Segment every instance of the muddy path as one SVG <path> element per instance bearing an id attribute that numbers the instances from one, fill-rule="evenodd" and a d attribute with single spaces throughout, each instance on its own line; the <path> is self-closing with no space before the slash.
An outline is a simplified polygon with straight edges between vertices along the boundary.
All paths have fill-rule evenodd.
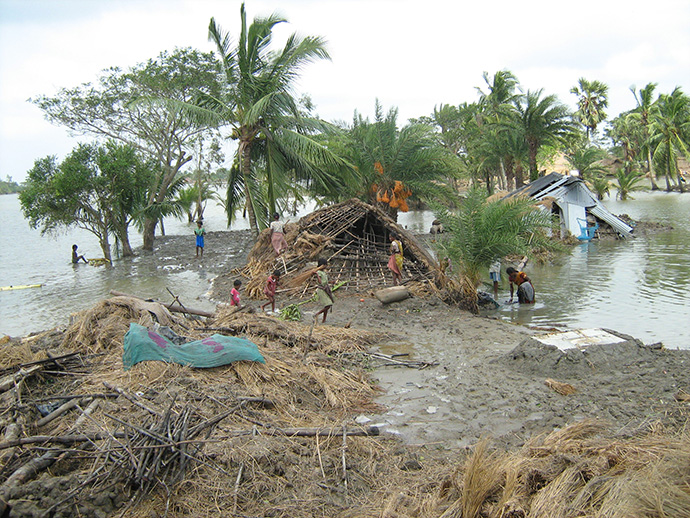
<path id="1" fill-rule="evenodd" d="M 366 365 L 383 392 L 378 401 L 388 410 L 380 415 L 365 415 L 359 419 L 385 424 L 385 429 L 412 444 L 438 444 L 445 448 L 465 447 L 476 443 L 480 437 L 489 436 L 508 447 L 520 445 L 535 434 L 550 432 L 585 417 L 597 417 L 611 421 L 615 428 L 625 431 L 659 420 L 673 422 L 684 419 L 689 406 L 673 397 L 681 390 L 690 391 L 690 351 L 648 348 L 630 336 L 621 344 L 577 357 L 543 349 L 542 344 L 529 339 L 545 334 L 546 330 L 533 329 L 463 312 L 434 298 L 413 297 L 398 303 L 383 305 L 370 293 L 338 294 L 326 325 L 352 327 L 380 332 L 383 340 L 373 349 L 389 355 L 406 354 L 403 358 L 433 364 L 423 369 L 381 365 L 382 361 L 372 360 Z M 248 232 L 218 232 L 201 261 L 210 273 L 216 274 L 208 294 L 214 302 L 225 302 L 237 274 L 230 270 L 242 265 L 252 240 Z M 545 385 L 546 378 L 568 383 L 577 389 L 573 395 L 562 396 Z M 161 245 L 171 258 L 180 247 L 176 237 L 170 237 Z M 303 305 L 303 320 L 307 322 L 318 308 L 312 303 Z M 304 299 L 286 300 L 278 295 L 278 307 Z M 258 308 L 264 301 L 246 300 L 249 305 Z"/>

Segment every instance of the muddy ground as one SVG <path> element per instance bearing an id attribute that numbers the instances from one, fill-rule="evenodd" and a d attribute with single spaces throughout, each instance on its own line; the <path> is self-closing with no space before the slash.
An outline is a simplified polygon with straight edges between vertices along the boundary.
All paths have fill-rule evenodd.
<path id="1" fill-rule="evenodd" d="M 328 317 L 327 326 L 345 326 L 382 332 L 382 342 L 372 349 L 402 359 L 430 363 L 426 368 L 384 365 L 382 360 L 369 358 L 371 373 L 384 391 L 378 401 L 388 409 L 383 415 L 361 415 L 359 421 L 384 424 L 386 430 L 413 444 L 436 444 L 443 448 L 468 447 L 487 435 L 506 447 L 520 446 L 533 435 L 551 431 L 587 417 L 605 418 L 623 433 L 632 433 L 639 427 L 658 421 L 676 425 L 685 421 L 689 403 L 678 402 L 674 396 L 683 390 L 690 393 L 690 350 L 667 350 L 658 345 L 646 345 L 631 337 L 617 345 L 592 347 L 583 352 L 563 353 L 532 338 L 564 329 L 533 329 L 463 312 L 433 297 L 413 297 L 401 302 L 383 306 L 371 293 L 342 293 L 337 296 L 333 313 Z M 225 302 L 237 274 L 226 272 L 215 279 L 211 294 L 216 301 Z M 545 385 L 547 378 L 572 385 L 577 391 L 566 397 Z M 304 322 L 318 309 L 313 302 L 302 306 Z M 299 301 L 281 299 L 279 294 L 278 307 Z M 248 300 L 248 304 L 257 308 L 264 302 Z"/>

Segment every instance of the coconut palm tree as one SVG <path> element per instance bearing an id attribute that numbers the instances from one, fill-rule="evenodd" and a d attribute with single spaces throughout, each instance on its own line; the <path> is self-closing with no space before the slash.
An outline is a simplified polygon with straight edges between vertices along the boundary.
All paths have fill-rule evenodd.
<path id="1" fill-rule="evenodd" d="M 555 95 L 542 96 L 543 90 L 534 91 L 528 90 L 526 94 L 518 99 L 516 106 L 518 118 L 513 124 L 521 125 L 529 150 L 529 159 L 530 181 L 538 179 L 537 158 L 538 151 L 543 145 L 563 143 L 571 136 L 575 129 L 570 113 L 567 107 L 558 101 Z"/>
<path id="2" fill-rule="evenodd" d="M 578 109 L 574 115 L 579 122 L 586 128 L 587 137 L 589 141 L 596 133 L 597 126 L 607 118 L 605 111 L 608 105 L 608 85 L 597 80 L 589 81 L 584 78 L 580 78 L 577 85 L 571 88 L 570 92 L 578 96 Z"/>
<path id="3" fill-rule="evenodd" d="M 682 193 L 683 191 L 683 183 L 680 177 L 677 161 L 679 156 L 689 157 L 688 151 L 690 147 L 690 98 L 682 92 L 681 87 L 676 87 L 671 94 L 660 95 L 658 101 L 658 110 L 653 115 L 651 144 L 653 149 L 653 160 L 659 165 L 665 176 L 667 191 L 672 190 L 671 181 L 675 177 Z"/>
<path id="4" fill-rule="evenodd" d="M 648 83 L 645 87 L 641 88 L 638 93 L 634 85 L 630 89 L 636 99 L 637 107 L 630 114 L 631 118 L 639 123 L 643 130 L 643 151 L 645 158 L 646 170 L 651 182 L 652 190 L 658 190 L 658 188 L 653 168 L 652 151 L 650 143 L 651 131 L 651 127 L 653 119 L 653 115 L 657 109 L 653 95 L 658 83 Z"/>
<path id="5" fill-rule="evenodd" d="M 288 37 L 283 47 L 276 50 L 270 49 L 274 26 L 287 21 L 275 14 L 264 18 L 257 18 L 248 26 L 244 3 L 240 8 L 241 24 L 238 42 L 233 46 L 229 35 L 212 18 L 209 25 L 209 38 L 215 45 L 222 64 L 222 94 L 218 96 L 200 93 L 194 107 L 187 106 L 189 112 L 206 121 L 232 128 L 231 137 L 239 142 L 237 153 L 240 174 L 231 174 L 231 180 L 239 183 L 228 187 L 233 194 L 225 203 L 230 221 L 237 207 L 237 191 L 241 190 L 251 229 L 256 233 L 267 224 L 268 214 L 279 211 L 278 204 L 285 192 L 286 186 L 298 185 L 306 188 L 313 185 L 324 190 L 339 190 L 345 181 L 351 181 L 356 175 L 349 165 L 310 137 L 316 132 L 334 129 L 321 121 L 304 117 L 293 94 L 293 87 L 301 69 L 306 65 L 317 60 L 329 58 L 323 38 L 309 36 L 301 38 L 294 34 Z"/>

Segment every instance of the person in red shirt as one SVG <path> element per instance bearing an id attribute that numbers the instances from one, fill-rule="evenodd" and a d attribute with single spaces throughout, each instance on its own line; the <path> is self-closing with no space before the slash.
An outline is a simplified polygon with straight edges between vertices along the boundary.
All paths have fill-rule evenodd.
<path id="1" fill-rule="evenodd" d="M 239 280 L 235 280 L 233 284 L 233 288 L 231 291 L 231 298 L 230 305 L 233 306 L 241 307 L 240 296 L 239 290 L 241 286 L 242 282 Z"/>
<path id="2" fill-rule="evenodd" d="M 510 298 L 509 303 L 513 303 L 514 285 L 517 286 L 517 294 L 518 302 L 522 304 L 533 304 L 535 301 L 535 291 L 531 280 L 523 271 L 519 271 L 514 268 L 510 267 L 505 270 L 508 276 L 510 287 Z"/>
<path id="3" fill-rule="evenodd" d="M 266 284 L 264 288 L 264 293 L 268 299 L 268 300 L 265 304 L 261 306 L 261 309 L 264 310 L 268 304 L 271 304 L 271 310 L 274 314 L 276 312 L 275 307 L 275 296 L 277 288 L 280 278 L 280 271 L 276 270 L 267 278 Z"/>

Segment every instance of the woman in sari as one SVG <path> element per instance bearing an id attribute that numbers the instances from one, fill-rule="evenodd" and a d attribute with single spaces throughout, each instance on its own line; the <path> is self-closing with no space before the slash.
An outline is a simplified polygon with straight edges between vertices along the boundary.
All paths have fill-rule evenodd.
<path id="1" fill-rule="evenodd" d="M 387 265 L 393 275 L 393 285 L 398 286 L 402 279 L 403 255 L 403 247 L 401 242 L 395 234 L 390 234 L 389 237 L 391 244 L 390 248 L 391 254 Z"/>
<path id="2" fill-rule="evenodd" d="M 273 216 L 273 220 L 270 225 L 271 238 L 271 242 L 274 249 L 276 253 L 276 255 L 280 255 L 288 246 L 284 234 L 284 223 L 280 221 L 279 214 L 274 212 Z"/>

